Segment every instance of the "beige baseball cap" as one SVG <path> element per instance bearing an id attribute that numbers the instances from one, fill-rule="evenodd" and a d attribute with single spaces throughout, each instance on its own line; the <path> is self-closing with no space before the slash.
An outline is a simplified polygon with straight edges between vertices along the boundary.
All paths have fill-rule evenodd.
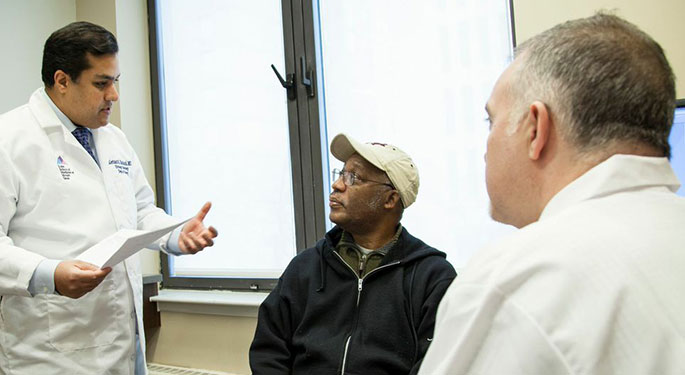
<path id="1" fill-rule="evenodd" d="M 345 163 L 355 152 L 366 160 L 387 174 L 392 184 L 399 193 L 402 202 L 405 208 L 409 207 L 416 199 L 419 186 L 419 176 L 417 167 L 408 154 L 397 147 L 392 145 L 380 143 L 361 143 L 343 133 L 335 136 L 331 143 L 330 150 L 334 157 Z"/>

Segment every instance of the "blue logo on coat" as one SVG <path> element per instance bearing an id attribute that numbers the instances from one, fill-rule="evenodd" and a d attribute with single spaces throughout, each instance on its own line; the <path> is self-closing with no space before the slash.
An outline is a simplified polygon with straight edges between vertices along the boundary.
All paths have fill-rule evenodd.
<path id="1" fill-rule="evenodd" d="M 60 156 L 58 156 L 57 161 L 57 165 L 60 171 L 61 175 L 64 180 L 70 180 L 71 176 L 74 174 L 73 170 L 69 167 L 64 159 Z"/>

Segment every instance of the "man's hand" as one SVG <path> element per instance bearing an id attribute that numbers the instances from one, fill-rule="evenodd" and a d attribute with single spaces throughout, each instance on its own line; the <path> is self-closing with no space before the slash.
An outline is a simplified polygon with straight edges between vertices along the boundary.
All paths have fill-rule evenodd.
<path id="1" fill-rule="evenodd" d="M 211 207 L 211 202 L 206 202 L 196 216 L 185 224 L 179 236 L 179 248 L 183 253 L 190 254 L 194 254 L 202 250 L 206 247 L 211 247 L 213 244 L 213 238 L 217 237 L 218 233 L 216 229 L 211 226 L 205 228 L 203 221 Z"/>
<path id="2" fill-rule="evenodd" d="M 61 261 L 56 268 L 54 274 L 55 290 L 60 294 L 72 298 L 79 298 L 92 290 L 100 284 L 107 275 L 111 272 L 111 268 L 100 269 L 95 265 L 85 262 L 77 260 Z"/>

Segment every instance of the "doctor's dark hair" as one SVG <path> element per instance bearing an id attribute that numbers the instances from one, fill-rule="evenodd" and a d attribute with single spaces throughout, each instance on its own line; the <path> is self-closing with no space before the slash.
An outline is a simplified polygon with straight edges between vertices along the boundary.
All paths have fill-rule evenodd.
<path id="1" fill-rule="evenodd" d="M 634 25 L 614 15 L 599 13 L 591 17 L 566 22 L 533 37 L 519 46 L 517 50 L 517 58 L 522 60 L 516 71 L 511 89 L 517 108 L 512 114 L 514 123 L 518 123 L 529 105 L 536 100 L 544 102 L 561 126 L 562 136 L 582 153 L 590 153 L 605 150 L 611 153 L 611 148 L 622 144 L 647 145 L 670 157 L 669 135 L 673 120 L 675 105 L 675 77 L 661 46 L 653 39 Z"/>
<path id="2" fill-rule="evenodd" d="M 46 87 L 51 88 L 54 84 L 54 74 L 57 70 L 61 70 L 68 74 L 72 80 L 77 81 L 82 71 L 90 68 L 87 58 L 87 54 L 97 57 L 105 55 L 112 55 L 118 52 L 117 40 L 111 32 L 100 26 L 87 22 L 74 22 L 52 33 L 45 43 L 43 52 L 42 71 L 42 79 Z"/>

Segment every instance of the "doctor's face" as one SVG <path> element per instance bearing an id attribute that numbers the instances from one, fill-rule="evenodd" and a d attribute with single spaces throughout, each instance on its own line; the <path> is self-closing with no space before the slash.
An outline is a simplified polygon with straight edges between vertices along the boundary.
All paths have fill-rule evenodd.
<path id="1" fill-rule="evenodd" d="M 119 97 L 115 84 L 118 80 L 120 75 L 117 54 L 94 57 L 88 53 L 87 59 L 91 67 L 82 71 L 79 77 L 75 80 L 68 76 L 61 111 L 75 124 L 94 129 L 108 124 L 113 104 Z"/>
<path id="2" fill-rule="evenodd" d="M 512 82 L 513 69 L 519 61 L 515 61 L 502 75 L 496 83 L 486 106 L 490 127 L 485 158 L 486 162 L 486 182 L 487 190 L 490 200 L 490 214 L 494 220 L 519 227 L 525 225 L 520 219 L 528 198 L 527 174 L 525 169 L 527 164 L 525 141 L 525 135 L 520 125 L 512 121 L 511 114 L 514 109 L 514 101 L 511 95 L 510 86 Z"/>

